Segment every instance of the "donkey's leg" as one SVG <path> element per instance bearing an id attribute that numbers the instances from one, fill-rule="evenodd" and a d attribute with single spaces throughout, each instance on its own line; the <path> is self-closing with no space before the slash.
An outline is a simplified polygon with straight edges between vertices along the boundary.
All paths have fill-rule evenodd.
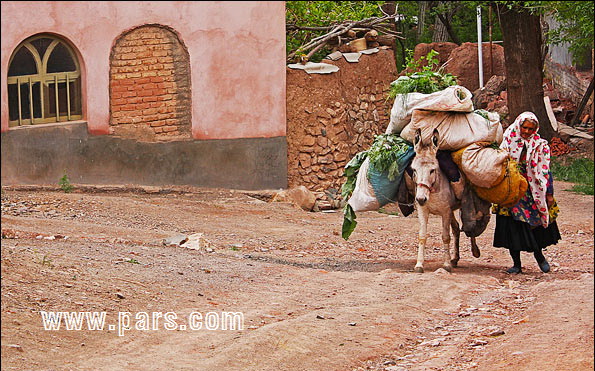
<path id="1" fill-rule="evenodd" d="M 470 237 L 472 248 L 472 253 L 475 258 L 479 258 L 480 256 L 480 251 L 478 246 L 476 242 L 476 237 Z"/>
<path id="2" fill-rule="evenodd" d="M 451 241 L 450 232 L 451 222 L 452 222 L 451 218 L 452 212 L 442 216 L 442 235 L 443 247 L 445 255 L 445 259 L 443 264 L 443 268 L 449 272 L 453 271 L 452 270 L 450 249 L 450 239 Z"/>
<path id="3" fill-rule="evenodd" d="M 451 259 L 451 263 L 453 267 L 457 267 L 460 256 L 459 248 L 460 244 L 460 230 L 458 222 L 454 215 L 455 214 L 451 214 L 451 229 L 454 240 L 454 256 L 452 260 Z"/>
<path id="4" fill-rule="evenodd" d="M 424 259 L 425 248 L 427 236 L 427 227 L 429 214 L 429 210 L 424 207 L 418 207 L 418 219 L 420 224 L 419 231 L 418 251 L 417 258 L 417 262 L 414 269 L 415 273 L 423 273 L 424 271 L 423 267 Z"/>

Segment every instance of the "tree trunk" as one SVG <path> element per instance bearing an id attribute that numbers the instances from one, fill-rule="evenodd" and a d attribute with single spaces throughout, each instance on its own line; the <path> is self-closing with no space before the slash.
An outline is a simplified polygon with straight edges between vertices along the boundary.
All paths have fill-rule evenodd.
<path id="1" fill-rule="evenodd" d="M 396 16 L 398 12 L 398 6 L 395 1 L 387 1 L 380 7 L 385 15 L 395 15 L 389 21 L 389 29 L 390 29 L 396 32 L 398 31 L 396 21 Z M 397 42 L 398 38 L 391 35 L 379 35 L 378 41 L 381 45 L 385 45 L 392 46 L 395 60 L 395 62 L 397 65 L 397 69 L 400 70 L 398 63 L 398 49 Z M 387 40 L 388 44 L 383 44 L 383 41 L 380 40 L 384 38 L 384 36 L 388 37 L 392 37 L 392 41 L 388 41 Z"/>
<path id="2" fill-rule="evenodd" d="M 514 7 L 509 10 L 504 4 L 497 7 L 502 30 L 505 61 L 509 118 L 511 122 L 521 113 L 525 111 L 531 111 L 538 117 L 540 125 L 539 134 L 549 141 L 555 134 L 548 117 L 544 102 L 543 79 L 542 39 L 540 23 L 540 18 L 519 7 Z"/>
<path id="3" fill-rule="evenodd" d="M 449 40 L 449 36 L 446 27 L 442 22 L 438 16 L 435 17 L 434 30 L 432 40 L 432 42 L 446 42 Z"/>
<path id="4" fill-rule="evenodd" d="M 435 15 L 434 30 L 432 40 L 432 42 L 448 42 L 450 37 L 450 33 L 448 27 L 454 13 L 454 9 L 450 9 L 446 14 Z M 440 5 L 446 3 L 443 1 L 439 1 Z"/>
<path id="5" fill-rule="evenodd" d="M 419 7 L 418 12 L 418 22 L 416 36 L 416 41 L 419 42 L 425 30 L 425 19 L 430 3 L 429 1 L 419 1 L 418 4 Z"/>

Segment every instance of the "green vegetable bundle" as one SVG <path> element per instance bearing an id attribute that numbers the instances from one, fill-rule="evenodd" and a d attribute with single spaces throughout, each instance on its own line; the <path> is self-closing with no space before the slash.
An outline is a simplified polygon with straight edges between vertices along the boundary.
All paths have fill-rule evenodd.
<path id="1" fill-rule="evenodd" d="M 387 172 L 389 181 L 393 181 L 399 173 L 399 158 L 409 149 L 411 145 L 408 141 L 395 134 L 382 134 L 376 136 L 374 141 L 371 147 L 368 151 L 368 156 L 370 159 L 370 163 L 374 168 L 380 172 Z"/>
<path id="2" fill-rule="evenodd" d="M 443 90 L 450 86 L 457 85 L 457 77 L 448 73 L 443 73 L 442 68 L 436 68 L 440 60 L 434 57 L 439 53 L 432 49 L 425 57 L 421 57 L 420 61 L 427 60 L 427 66 L 420 66 L 420 62 L 414 60 L 411 54 L 409 57 L 409 61 L 407 65 L 407 70 L 412 71 L 418 71 L 408 73 L 404 76 L 399 77 L 396 81 L 391 84 L 388 97 L 394 99 L 398 95 L 403 95 L 414 92 L 428 94 Z"/>

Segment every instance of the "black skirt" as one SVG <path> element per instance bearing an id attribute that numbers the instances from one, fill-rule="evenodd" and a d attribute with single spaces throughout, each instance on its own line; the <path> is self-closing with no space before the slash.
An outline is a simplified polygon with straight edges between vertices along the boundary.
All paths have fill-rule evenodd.
<path id="1" fill-rule="evenodd" d="M 556 221 L 552 221 L 547 228 L 540 226 L 536 227 L 532 227 L 527 223 L 516 220 L 509 216 L 496 215 L 496 224 L 493 245 L 495 247 L 503 247 L 511 250 L 532 252 L 541 250 L 546 247 L 557 243 L 561 238 Z"/>

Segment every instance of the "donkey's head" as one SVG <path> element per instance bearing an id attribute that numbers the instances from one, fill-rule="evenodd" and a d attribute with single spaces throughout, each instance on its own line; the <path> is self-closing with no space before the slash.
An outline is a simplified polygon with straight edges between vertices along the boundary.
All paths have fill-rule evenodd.
<path id="1" fill-rule="evenodd" d="M 415 133 L 414 146 L 415 156 L 411 164 L 413 172 L 412 178 L 416 185 L 415 196 L 417 202 L 422 206 L 427 202 L 431 193 L 436 191 L 437 181 L 440 173 L 439 164 L 436 156 L 438 148 L 439 138 L 438 132 L 435 128 L 429 143 L 423 143 L 420 128 Z"/>

